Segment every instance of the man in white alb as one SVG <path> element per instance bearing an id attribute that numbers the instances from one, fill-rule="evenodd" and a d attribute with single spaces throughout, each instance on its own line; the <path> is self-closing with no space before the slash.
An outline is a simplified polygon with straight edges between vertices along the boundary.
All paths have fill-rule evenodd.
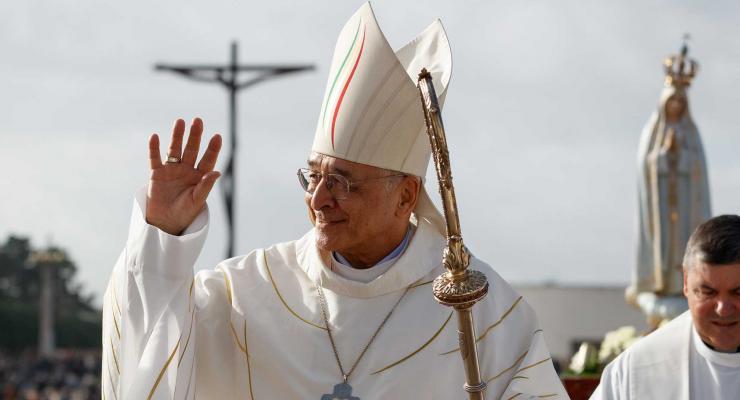
<path id="1" fill-rule="evenodd" d="M 607 366 L 602 375 L 601 382 L 591 399 L 693 399 L 712 400 L 740 398 L 740 215 L 723 215 L 712 219 L 700 225 L 689 238 L 684 259 L 684 293 L 688 300 L 689 310 L 654 332 L 641 339 Z"/>
<path id="2" fill-rule="evenodd" d="M 411 42 L 394 53 L 379 28 L 369 4 L 364 4 L 340 32 L 308 165 L 297 173 L 314 226 L 304 237 L 221 262 L 215 269 L 193 273 L 193 265 L 205 239 L 208 222 L 205 200 L 219 175 L 214 169 L 222 138 L 213 136 L 200 162 L 196 164 L 203 124 L 195 118 L 183 150 L 185 121 L 176 121 L 166 161 L 161 162 L 158 136 L 150 138 L 151 179 L 147 191 L 137 194 L 127 244 L 113 271 L 105 298 L 104 317 L 103 398 L 108 399 L 441 399 L 465 398 L 464 376 L 452 310 L 434 302 L 430 282 L 442 272 L 443 219 L 430 200 L 423 183 L 430 152 L 414 77 L 423 66 L 431 71 L 438 93 L 445 94 L 452 64 L 448 41 L 440 22 L 436 21 Z M 486 264 L 475 258 L 470 266 L 487 274 L 491 292 L 473 308 L 482 375 L 488 385 L 486 399 L 567 398 L 554 369 L 535 315 L 530 306 Z"/>

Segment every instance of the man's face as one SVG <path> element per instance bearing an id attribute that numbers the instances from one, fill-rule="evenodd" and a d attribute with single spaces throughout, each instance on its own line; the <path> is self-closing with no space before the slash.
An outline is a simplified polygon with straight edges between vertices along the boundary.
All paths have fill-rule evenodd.
<path id="1" fill-rule="evenodd" d="M 344 255 L 351 254 L 364 254 L 378 243 L 384 243 L 390 229 L 398 224 L 396 212 L 399 194 L 392 190 L 387 190 L 388 179 L 377 179 L 359 183 L 353 186 L 346 199 L 337 200 L 330 192 L 326 186 L 325 178 L 317 186 L 313 195 L 306 193 L 305 201 L 315 215 L 316 240 L 319 248 L 326 251 L 336 251 Z M 373 167 L 315 153 L 312 153 L 309 159 L 309 169 L 319 171 L 324 174 L 332 173 L 341 175 L 351 182 L 384 176 L 383 170 Z"/>
<path id="2" fill-rule="evenodd" d="M 740 263 L 725 265 L 710 265 L 700 262 L 696 262 L 694 267 L 684 271 L 684 293 L 687 298 L 694 324 L 701 338 L 718 351 L 735 352 L 740 345 Z"/>

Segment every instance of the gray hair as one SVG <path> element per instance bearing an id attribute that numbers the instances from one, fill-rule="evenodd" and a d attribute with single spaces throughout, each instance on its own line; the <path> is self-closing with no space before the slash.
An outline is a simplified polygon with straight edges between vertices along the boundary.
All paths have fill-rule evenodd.
<path id="1" fill-rule="evenodd" d="M 387 176 L 396 175 L 389 178 L 385 180 L 385 190 L 389 195 L 405 177 L 410 176 L 415 178 L 420 179 L 414 175 L 408 174 L 403 172 L 380 168 L 383 173 L 383 176 Z"/>
<path id="2" fill-rule="evenodd" d="M 689 270 L 694 267 L 697 261 L 703 263 L 710 265 L 724 265 L 740 263 L 740 216 L 736 215 L 723 215 L 713 218 L 699 225 L 692 234 L 687 245 L 683 261 L 683 265 L 684 269 Z"/>

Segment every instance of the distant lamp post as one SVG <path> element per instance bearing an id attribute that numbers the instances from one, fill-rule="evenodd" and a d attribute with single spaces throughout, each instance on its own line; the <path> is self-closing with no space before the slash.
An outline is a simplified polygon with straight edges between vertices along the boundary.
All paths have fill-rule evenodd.
<path id="1" fill-rule="evenodd" d="M 50 248 L 48 250 L 36 251 L 31 254 L 29 260 L 32 265 L 35 265 L 39 272 L 40 284 L 39 309 L 39 323 L 38 352 L 40 356 L 47 357 L 53 355 L 56 347 L 55 316 L 55 304 L 56 296 L 55 289 L 57 285 L 57 267 L 66 260 L 65 254 L 61 251 Z"/>
<path id="2" fill-rule="evenodd" d="M 230 154 L 229 159 L 220 182 L 226 206 L 228 225 L 228 244 L 227 257 L 234 257 L 234 205 L 235 183 L 234 173 L 235 167 L 235 157 L 237 150 L 236 113 L 236 103 L 238 91 L 275 77 L 282 75 L 311 70 L 315 67 L 310 65 L 239 65 L 237 43 L 231 42 L 231 59 L 228 65 L 183 65 L 155 64 L 155 71 L 168 71 L 180 74 L 189 79 L 201 82 L 212 83 L 219 83 L 227 89 L 229 97 L 229 114 Z M 254 74 L 253 78 L 239 81 L 239 76 L 242 72 Z"/>

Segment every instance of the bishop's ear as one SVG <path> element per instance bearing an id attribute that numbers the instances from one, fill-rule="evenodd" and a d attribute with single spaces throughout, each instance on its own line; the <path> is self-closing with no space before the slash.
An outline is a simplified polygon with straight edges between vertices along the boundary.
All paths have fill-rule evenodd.
<path id="1" fill-rule="evenodd" d="M 399 189 L 401 190 L 398 207 L 400 212 L 404 214 L 407 213 L 411 213 L 414 209 L 418 200 L 420 188 L 420 182 L 419 178 L 411 176 L 402 177 L 403 181 L 399 184 Z"/>

